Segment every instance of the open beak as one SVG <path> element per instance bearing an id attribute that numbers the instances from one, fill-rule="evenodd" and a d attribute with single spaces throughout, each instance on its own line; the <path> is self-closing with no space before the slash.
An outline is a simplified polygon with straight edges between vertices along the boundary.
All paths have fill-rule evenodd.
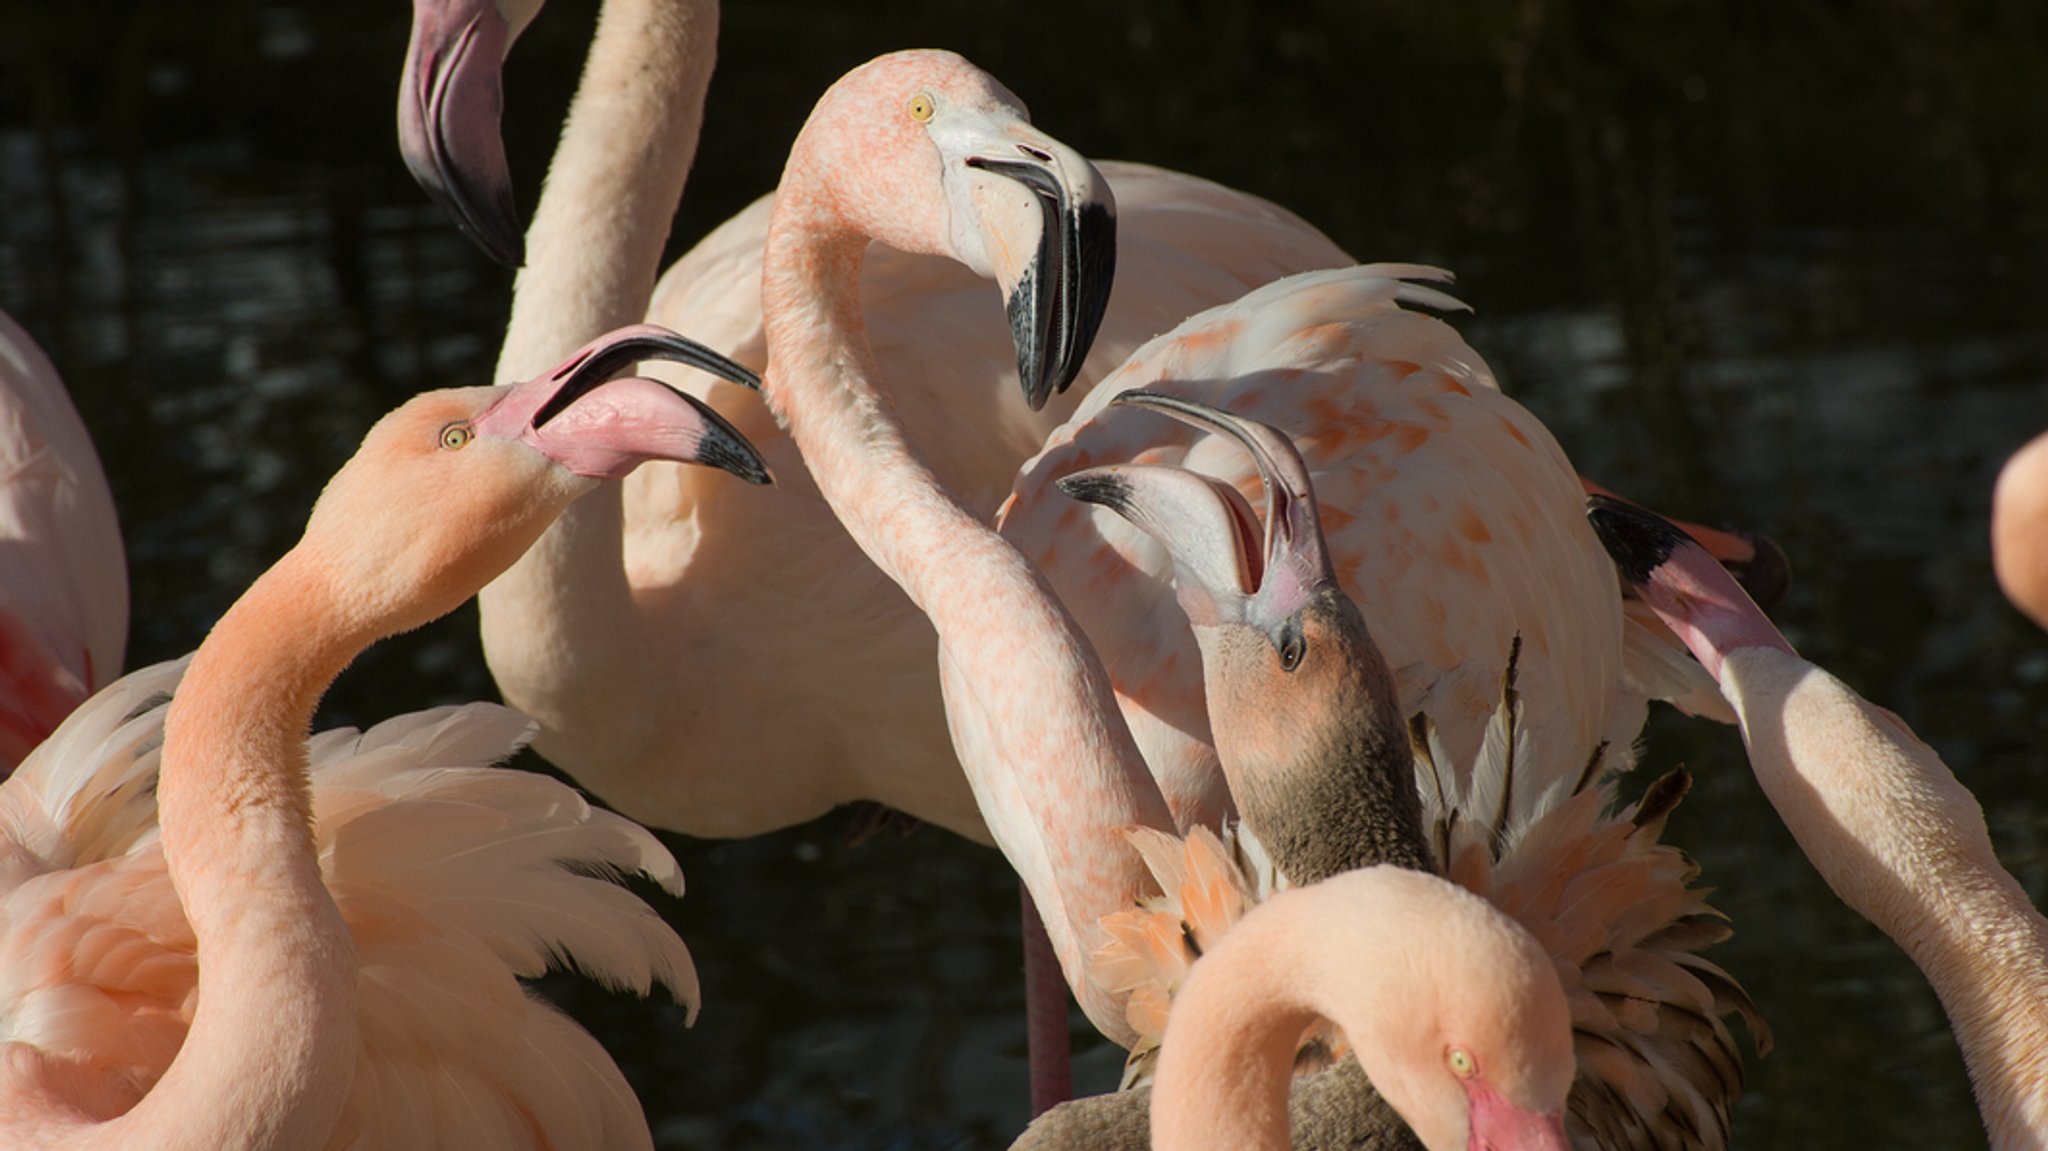
<path id="1" fill-rule="evenodd" d="M 1191 400 L 1141 389 L 1120 393 L 1113 402 L 1155 409 L 1196 427 L 1230 437 L 1246 449 L 1261 477 L 1268 508 L 1262 533 L 1252 509 L 1232 486 L 1181 468 L 1152 465 L 1124 465 L 1089 469 L 1060 479 L 1062 491 L 1074 498 L 1108 507 L 1159 541 L 1175 559 L 1177 592 L 1192 621 L 1201 626 L 1237 621 L 1270 632 L 1300 611 L 1317 591 L 1335 584 L 1308 470 L 1290 439 L 1273 428 Z"/>
<path id="2" fill-rule="evenodd" d="M 1116 255 L 1115 203 L 1107 182 L 1086 158 L 1022 121 L 1003 125 L 993 145 L 985 139 L 964 159 L 967 167 L 1014 185 L 1009 195 L 983 194 L 993 189 L 975 188 L 979 220 L 995 274 L 1004 291 L 1025 398 L 1033 411 L 1041 408 L 1052 394 L 1064 391 L 1079 374 L 1106 311 L 1113 283 Z M 1035 237 L 1035 243 L 1017 244 L 1017 237 Z"/>
<path id="3" fill-rule="evenodd" d="M 1615 561 L 1621 578 L 1686 645 L 1716 680 L 1727 653 L 1743 647 L 1773 647 L 1793 654 L 1793 648 L 1734 578 L 1701 544 L 1658 515 L 1624 500 L 1596 494 L 1588 499 L 1587 515 L 1597 537 Z"/>
<path id="4" fill-rule="evenodd" d="M 744 386 L 758 387 L 758 378 L 747 369 L 693 341 L 649 324 L 617 330 L 590 343 L 546 376 L 516 386 L 474 422 L 478 431 L 523 440 L 580 476 L 598 479 L 618 478 L 651 458 L 717 467 L 753 484 L 770 484 L 772 478 L 756 449 L 714 409 L 683 391 L 649 378 L 617 378 L 633 364 L 652 358 L 680 362 Z"/>
<path id="5" fill-rule="evenodd" d="M 523 263 L 523 227 L 513 199 L 510 174 L 500 134 L 503 58 L 518 30 L 510 27 L 494 0 L 415 0 L 413 25 L 400 89 L 398 114 L 401 155 L 419 183 L 453 217 L 461 231 L 500 264 L 516 268 Z"/>

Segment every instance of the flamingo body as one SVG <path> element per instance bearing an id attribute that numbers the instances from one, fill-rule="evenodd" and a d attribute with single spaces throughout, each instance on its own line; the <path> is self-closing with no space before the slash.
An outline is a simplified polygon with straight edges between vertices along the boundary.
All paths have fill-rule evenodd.
<path id="1" fill-rule="evenodd" d="M 544 776 L 495 768 L 530 737 L 532 722 L 503 706 L 476 704 L 411 713 L 369 728 L 324 730 L 307 742 L 319 867 L 354 941 L 361 1044 L 350 1088 L 327 1147 L 605 1147 L 647 1145 L 637 1099 L 597 1041 L 518 982 L 570 963 L 603 983 L 645 995 L 659 982 L 695 1010 L 697 983 L 686 947 L 640 899 L 597 874 L 641 874 L 680 895 L 682 874 L 654 837 Z M 186 666 L 181 660 L 133 672 L 91 699 L 0 788 L 0 1015 L 6 1058 L 0 1074 L 0 1131 L 25 1094 L 58 1083 L 72 1106 L 102 1121 L 129 1111 L 158 1081 L 184 1041 L 196 1006 L 200 956 L 166 869 L 153 798 L 166 709 Z"/>
<path id="2" fill-rule="evenodd" d="M 491 667 L 506 700 L 542 720 L 536 748 L 629 816 L 690 833 L 741 837 L 797 823 L 853 800 L 875 800 L 986 843 L 990 837 L 947 736 L 928 621 L 859 551 L 811 484 L 793 443 L 755 397 L 692 373 L 651 365 L 648 373 L 692 390 L 734 422 L 786 482 L 740 494 L 689 469 L 647 464 L 622 487 L 616 559 L 595 546 L 560 555 L 559 579 L 583 592 L 626 595 L 625 615 L 610 621 L 563 592 L 540 597 L 539 572 L 524 565 L 485 594 L 483 624 Z M 1035 413 L 1016 391 L 1016 356 L 994 285 L 952 259 L 873 246 L 862 268 L 860 306 L 894 411 L 938 478 L 977 517 L 991 518 L 1026 460 L 1095 383 L 1144 342 L 1188 315 L 1291 272 L 1350 261 L 1314 228 L 1266 201 L 1196 178 L 1137 164 L 1105 164 L 1118 204 L 1118 285 L 1077 385 Z M 664 275 L 648 314 L 760 370 L 767 366 L 759 290 L 765 230 L 774 199 L 767 196 L 714 231 Z M 697 708 L 705 668 L 715 665 L 729 698 L 767 701 L 803 723 L 774 722 L 754 707 Z M 623 567 L 623 587 L 595 569 L 601 562 Z M 717 658 L 676 660 L 677 651 L 707 652 Z"/>
<path id="3" fill-rule="evenodd" d="M 1646 690 L 1666 695 L 1692 686 L 1638 681 L 1624 663 L 1624 624 L 1613 566 L 1583 523 L 1580 483 L 1554 439 L 1533 415 L 1500 392 L 1484 362 L 1449 325 L 1411 308 L 1456 309 L 1458 303 L 1416 279 L 1443 280 L 1440 271 L 1401 265 L 1368 265 L 1289 277 L 1194 317 L 1142 349 L 1095 391 L 1022 475 L 1001 519 L 1001 531 L 1040 567 L 1102 655 L 1136 735 L 1182 826 L 1214 822 L 1224 809 L 1195 638 L 1171 591 L 1172 561 L 1163 547 L 1116 516 L 1075 506 L 1054 487 L 1059 477 L 1101 463 L 1179 464 L 1256 496 L 1260 478 L 1243 452 L 1218 437 L 1111 403 L 1134 387 L 1193 398 L 1293 433 L 1309 467 L 1336 576 L 1363 612 L 1399 688 L 1399 715 L 1431 714 L 1459 771 L 1473 764 L 1499 694 L 1499 674 L 1518 635 L 1537 763 L 1526 765 L 1513 819 L 1528 819 L 1577 783 L 1586 749 L 1603 740 L 1622 745 L 1641 727 Z"/>
<path id="4" fill-rule="evenodd" d="M 17 763 L 91 693 L 120 673 L 127 631 L 128 594 L 125 558 L 112 497 L 88 434 L 52 364 L 23 329 L 0 312 L 0 775 Z"/>

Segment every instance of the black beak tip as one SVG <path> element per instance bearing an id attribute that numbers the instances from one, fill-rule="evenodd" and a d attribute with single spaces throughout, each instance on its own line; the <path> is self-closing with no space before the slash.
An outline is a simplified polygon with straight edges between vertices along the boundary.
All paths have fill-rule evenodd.
<path id="1" fill-rule="evenodd" d="M 1638 506 L 1603 495 L 1588 497 L 1586 515 L 1596 535 L 1615 563 L 1623 580 L 1634 587 L 1647 583 L 1656 569 L 1668 560 L 1679 548 L 1693 542 L 1684 533 L 1664 519 Z"/>
<path id="2" fill-rule="evenodd" d="M 701 449 L 700 462 L 731 474 L 751 485 L 768 486 L 774 483 L 772 475 L 764 462 L 749 443 L 743 439 L 720 438 L 707 438 Z"/>
<path id="3" fill-rule="evenodd" d="M 1092 469 L 1078 472 L 1059 478 L 1056 482 L 1060 490 L 1069 497 L 1081 502 L 1102 506 L 1120 514 L 1129 506 L 1130 485 L 1115 473 L 1099 469 Z"/>
<path id="4" fill-rule="evenodd" d="M 438 173 L 421 173 L 417 168 L 412 170 L 416 180 L 432 199 L 453 221 L 460 232 L 494 262 L 508 269 L 517 270 L 524 264 L 524 229 L 520 215 L 508 189 L 499 194 L 478 198 L 457 181 L 451 182 Z"/>

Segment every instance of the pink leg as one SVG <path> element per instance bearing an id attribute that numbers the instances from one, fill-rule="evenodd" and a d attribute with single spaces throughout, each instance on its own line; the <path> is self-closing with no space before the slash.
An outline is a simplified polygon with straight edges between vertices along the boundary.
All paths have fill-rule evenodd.
<path id="1" fill-rule="evenodd" d="M 1027 1020 L 1027 1044 L 1031 1098 L 1031 1114 L 1033 1118 L 1073 1096 L 1072 1073 L 1068 1032 L 1069 992 L 1045 928 L 1029 894 L 1020 883 L 1021 921 L 1023 941 Z"/>

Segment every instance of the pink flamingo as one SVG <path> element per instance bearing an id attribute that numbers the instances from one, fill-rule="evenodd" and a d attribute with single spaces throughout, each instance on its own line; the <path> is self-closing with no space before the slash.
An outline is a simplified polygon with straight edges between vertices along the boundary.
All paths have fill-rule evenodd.
<path id="1" fill-rule="evenodd" d="M 1222 765 L 1245 822 L 1227 845 L 1199 826 L 1183 840 L 1144 828 L 1131 833 L 1166 895 L 1106 922 L 1113 942 L 1094 957 L 1099 979 L 1130 994 L 1127 1017 L 1138 1034 L 1126 1085 L 1143 1081 L 1183 982 L 1246 910 L 1276 888 L 1382 863 L 1437 871 L 1492 903 L 1541 942 L 1569 999 L 1580 1084 L 1570 1097 L 1573 1134 L 1598 1145 L 1724 1146 L 1742 1062 L 1720 1015 L 1741 1011 L 1762 1044 L 1768 1035 L 1740 987 L 1695 952 L 1728 934 L 1691 884 L 1698 870 L 1657 837 L 1687 784 L 1682 772 L 1652 783 L 1639 803 L 1608 816 L 1616 804 L 1615 769 L 1629 766 L 1627 750 L 1579 749 L 1571 788 L 1532 803 L 1513 800 L 1545 757 L 1511 656 L 1474 763 L 1461 773 L 1429 718 L 1406 721 L 1394 705 L 1398 690 L 1363 615 L 1337 585 L 1309 467 L 1292 441 L 1271 427 L 1195 402 L 1158 393 L 1126 392 L 1119 402 L 1165 412 L 1245 452 L 1267 497 L 1265 528 L 1235 487 L 1182 468 L 1154 465 L 1100 467 L 1068 476 L 1061 488 L 1125 518 L 1168 552 L 1179 602 L 1195 629 Z M 1078 1131 L 1132 1130 L 1144 1098 L 1127 1095 L 1074 1103 L 1040 1120 L 1022 1147 L 1082 1146 Z M 1321 1087 L 1315 1109 L 1328 1113 L 1342 1093 Z M 1352 1125 L 1374 1128 L 1367 1110 Z"/>
<path id="2" fill-rule="evenodd" d="M 1109 985 L 1086 959 L 1109 940 L 1103 920 L 1130 905 L 1148 886 L 1143 863 L 1122 837 L 1128 827 L 1172 828 L 1172 818 L 1129 734 L 1092 651 L 1029 564 L 944 492 L 912 454 L 872 382 L 879 373 L 864 343 L 854 290 L 869 241 L 980 262 L 1014 256 L 1016 246 L 990 242 L 1039 209 L 1037 188 L 1051 188 L 1058 202 L 1084 205 L 1103 194 L 1083 160 L 1026 124 L 1009 95 L 966 62 L 943 53 L 898 53 L 856 69 L 826 93 L 793 147 L 769 234 L 763 286 L 771 365 L 763 393 L 788 427 L 823 495 L 863 550 L 928 614 L 938 634 L 941 671 L 955 741 L 992 828 L 1040 909 L 1069 983 L 1097 1028 L 1128 1046 L 1136 1035 L 1124 1012 L 1127 990 Z M 1577 521 L 1578 496 L 1569 490 L 1567 524 Z M 1613 580 L 1611 565 L 1600 556 L 1593 570 Z M 937 169 L 939 180 L 905 177 Z M 1616 617 L 1614 584 L 1605 603 Z"/>
<path id="3" fill-rule="evenodd" d="M 2004 465 L 1995 488 L 1992 521 L 1992 552 L 1996 577 L 2013 604 L 2040 626 L 2048 629 L 2048 433 L 2029 442 Z"/>
<path id="4" fill-rule="evenodd" d="M 2014 878 L 1998 862 L 1977 800 L 1897 716 L 1866 701 L 1838 679 L 1802 658 L 1718 566 L 1667 525 L 1642 512 L 1595 499 L 1589 514 L 1636 592 L 1685 640 L 1735 708 L 1758 782 L 1810 861 L 1842 900 L 1893 938 L 1923 971 L 1944 1006 L 1963 1053 L 1993 1148 L 2048 1147 L 2048 924 Z M 2000 516 L 2013 507 L 2001 489 Z"/>
<path id="5" fill-rule="evenodd" d="M 1354 1041 L 1366 1074 L 1430 1151 L 1525 1148 L 1563 1151 L 1567 1146 L 1561 1113 L 1572 1082 L 1571 1017 L 1553 967 L 1541 944 L 1490 904 L 1443 880 L 1388 865 L 1345 873 L 1272 897 L 1205 953 L 1182 989 L 1159 1061 L 1150 1120 L 1150 1146 L 1161 1151 L 1283 1151 L 1291 1146 L 1287 1104 L 1297 1038 L 1318 1018 L 1334 1020 Z"/>
<path id="6" fill-rule="evenodd" d="M 113 501 L 91 441 L 55 369 L 26 332 L 0 312 L 0 777 L 10 770 L 88 696 L 120 673 L 129 617 L 125 556 Z"/>
<path id="7" fill-rule="evenodd" d="M 797 464 L 796 449 L 754 398 L 692 374 L 676 380 L 716 406 L 759 447 L 785 483 L 739 495 L 688 470 L 654 465 L 572 507 L 536 550 L 481 596 L 486 652 L 505 699 L 541 721 L 538 749 L 629 816 L 688 833 L 736 837 L 796 824 L 853 800 L 876 800 L 984 843 L 991 839 L 947 739 L 928 624 L 886 578 L 865 563 Z M 693 155 L 715 52 L 717 5 L 707 0 L 608 0 L 530 232 L 499 368 L 500 378 L 524 378 L 601 331 L 643 318 L 692 333 L 757 369 L 767 361 L 758 289 L 771 197 L 712 232 L 655 285 L 657 261 Z M 1080 389 L 1034 412 L 1014 382 L 1036 337 L 1015 345 L 986 277 L 950 259 L 877 247 L 865 262 L 860 292 L 871 340 L 912 440 L 926 446 L 940 479 L 987 519 L 1025 460 L 1071 407 Z M 1091 383 L 1148 338 L 1191 313 L 1288 272 L 1351 262 L 1339 248 L 1291 214 L 1255 197 L 1143 165 L 1113 165 L 1122 280 L 1084 366 L 1047 356 L 1025 367 L 1041 400 L 1055 376 Z M 420 0 L 400 111 L 414 166 L 483 219 L 509 194 L 494 127 L 475 115 L 497 105 L 498 55 L 533 7 Z M 766 722 L 756 708 L 676 706 L 710 688 L 708 668 L 675 655 L 707 647 L 718 652 L 720 694 L 806 716 L 804 724 Z M 1013 314 L 1049 315 L 1050 276 L 1020 291 L 1021 262 L 1002 281 Z M 1042 226 L 1036 213 L 1019 223 L 1027 252 Z"/>
<path id="8" fill-rule="evenodd" d="M 594 347 L 556 373 L 522 386 L 429 392 L 384 418 L 325 489 L 301 540 L 225 614 L 185 667 L 164 664 L 123 679 L 87 703 L 0 788 L 0 1093 L 0 1141 L 11 1147 L 166 1149 L 467 1146 L 604 1147 L 651 1144 L 631 1091 L 592 1038 L 518 985 L 564 958 L 607 982 L 644 992 L 657 979 L 694 1004 L 696 979 L 684 945 L 639 899 L 591 873 L 640 872 L 679 892 L 676 864 L 649 834 L 543 777 L 471 767 L 509 754 L 530 725 L 508 709 L 481 705 L 410 715 L 368 731 L 304 736 L 325 687 L 368 643 L 447 613 L 526 549 L 563 505 L 647 458 L 701 460 L 759 481 L 759 459 L 716 416 L 649 380 L 606 382 L 645 341 L 627 337 Z"/>
<path id="9" fill-rule="evenodd" d="M 573 506 L 533 552 L 481 595 L 485 650 L 504 698 L 541 721 L 538 749 L 629 816 L 689 833 L 735 837 L 790 826 L 852 800 L 876 800 L 984 843 L 991 840 L 947 737 L 926 619 L 856 549 L 804 477 L 788 437 L 752 398 L 693 374 L 675 379 L 732 419 L 790 483 L 742 492 L 691 470 L 653 465 Z M 1100 166 L 1116 197 L 1118 284 L 1072 390 L 1048 399 L 1060 361 L 999 321 L 988 280 L 954 259 L 876 246 L 864 261 L 859 290 L 868 338 L 902 424 L 940 482 L 987 519 L 1089 388 L 1154 334 L 1286 274 L 1353 263 L 1319 231 L 1269 202 L 1193 177 L 1134 163 Z M 643 318 L 693 334 L 758 370 L 767 359 L 759 286 L 772 195 L 717 228 L 655 282 L 658 259 L 694 153 L 714 59 L 719 10 L 713 0 L 607 0 L 527 242 L 498 375 L 524 379 L 599 332 Z M 496 126 L 502 56 L 539 3 L 418 0 L 399 121 L 413 171 L 502 259 L 522 251 Z M 767 722 L 754 707 L 677 707 L 674 701 L 708 697 L 707 667 L 674 654 L 707 647 L 718 652 L 722 692 L 807 716 L 804 724 Z M 1001 281 L 1012 313 L 1045 317 L 1053 278 L 1041 275 L 1023 293 L 1018 271 Z M 1717 550 L 1750 556 L 1746 541 L 1717 536 Z M 1014 242 L 1031 247 L 1042 227 L 1034 218 Z M 1487 679 L 1495 670 L 1501 633 L 1489 637 Z"/>

